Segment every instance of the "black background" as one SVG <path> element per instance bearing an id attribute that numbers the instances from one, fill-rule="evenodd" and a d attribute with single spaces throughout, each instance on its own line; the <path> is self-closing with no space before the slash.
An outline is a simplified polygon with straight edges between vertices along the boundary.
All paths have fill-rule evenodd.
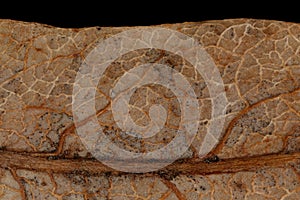
<path id="1" fill-rule="evenodd" d="M 37 22 L 60 27 L 73 28 L 96 26 L 126 26 L 151 25 L 169 23 L 177 23 L 191 21 L 217 20 L 235 18 L 244 18 L 267 19 L 300 23 L 300 8 L 297 4 L 286 1 L 282 1 L 267 3 L 263 0 L 259 1 L 242 1 L 238 2 L 222 1 L 221 2 L 209 0 L 201 1 L 178 1 L 168 2 L 163 0 L 159 1 L 140 1 L 136 2 L 124 1 L 120 2 L 107 0 L 103 1 L 74 1 L 67 3 L 61 0 L 60 2 L 50 1 L 42 1 L 33 3 L 26 1 L 22 3 L 18 3 L 14 1 L 6 2 L 6 6 L 1 6 L 0 11 L 0 18 L 11 19 L 32 22 Z"/>

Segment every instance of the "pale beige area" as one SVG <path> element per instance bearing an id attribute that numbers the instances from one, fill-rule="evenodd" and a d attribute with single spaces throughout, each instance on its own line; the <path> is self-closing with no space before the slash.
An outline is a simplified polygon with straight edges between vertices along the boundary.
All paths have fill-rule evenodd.
<path id="1" fill-rule="evenodd" d="M 168 112 L 168 120 L 163 130 L 155 136 L 144 140 L 129 137 L 117 127 L 113 120 L 110 104 L 109 90 L 126 71 L 141 64 L 149 62 L 168 65 L 186 76 L 196 93 L 202 108 L 200 119 L 200 127 L 195 141 L 182 160 L 164 171 L 140 175 L 118 173 L 95 164 L 85 166 L 83 162 L 92 160 L 92 155 L 85 149 L 76 133 L 72 116 L 72 85 L 81 63 L 88 54 L 101 40 L 129 28 L 102 28 L 96 27 L 77 29 L 62 29 L 39 24 L 0 20 L 0 167 L 0 199 L 287 199 L 300 199 L 300 56 L 299 52 L 300 36 L 300 24 L 261 20 L 236 19 L 231 20 L 165 25 L 161 26 L 176 30 L 196 39 L 202 45 L 212 58 L 219 70 L 225 85 L 225 89 L 229 104 L 227 109 L 225 126 L 222 132 L 222 140 L 207 158 L 197 159 L 197 152 L 211 118 L 211 102 L 205 82 L 192 66 L 179 56 L 168 52 L 151 49 L 145 49 L 128 53 L 114 62 L 99 81 L 96 105 L 99 122 L 104 128 L 105 132 L 116 144 L 125 149 L 136 152 L 143 152 L 156 149 L 170 142 L 176 133 L 181 113 L 177 99 L 168 89 L 155 85 L 149 85 L 138 89 L 131 99 L 131 116 L 138 125 L 147 125 L 149 106 L 159 103 L 164 106 Z M 187 164 L 190 168 L 179 168 L 182 162 Z M 277 161 L 268 160 L 269 156 L 279 157 Z M 212 158 L 216 155 L 221 160 L 215 163 Z M 235 163 L 237 167 L 230 168 L 229 162 Z M 31 158 L 40 162 L 30 163 Z M 79 171 L 76 165 L 83 165 Z M 193 165 L 197 170 L 189 170 Z M 47 163 L 48 167 L 43 167 L 43 163 Z M 61 169 L 56 163 L 61 163 Z M 22 160 L 23 154 L 27 159 Z"/>

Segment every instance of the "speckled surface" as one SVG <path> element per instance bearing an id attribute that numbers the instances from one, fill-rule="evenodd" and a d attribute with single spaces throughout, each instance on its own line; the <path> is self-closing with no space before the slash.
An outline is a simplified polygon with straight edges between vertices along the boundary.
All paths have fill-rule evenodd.
<path id="1" fill-rule="evenodd" d="M 134 152 L 152 151 L 165 145 L 172 140 L 178 128 L 181 113 L 179 104 L 173 93 L 166 88 L 154 84 L 140 87 L 130 99 L 132 119 L 141 126 L 149 124 L 148 112 L 151 105 L 160 104 L 167 110 L 168 118 L 164 128 L 154 137 L 141 140 L 127 136 L 115 123 L 110 106 L 109 92 L 121 76 L 129 70 L 143 63 L 158 63 L 170 66 L 185 76 L 194 90 L 201 106 L 201 114 L 197 136 L 189 149 L 180 160 L 161 172 L 142 174 L 120 173 L 99 164 L 85 148 L 76 132 L 73 120 L 72 105 L 72 92 L 76 74 L 82 62 L 91 50 L 102 40 L 129 28 L 115 27 L 96 27 L 77 29 L 62 29 L 39 24 L 4 20 L 0 20 L 0 176 L 0 199 L 300 199 L 300 56 L 299 52 L 300 36 L 300 25 L 292 23 L 262 20 L 237 19 L 231 20 L 162 25 L 160 26 L 178 31 L 197 40 L 209 54 L 217 66 L 223 80 L 228 103 L 222 136 L 216 147 L 205 158 L 197 158 L 197 152 L 211 118 L 211 102 L 207 86 L 200 74 L 194 70 L 190 63 L 173 53 L 155 49 L 143 49 L 134 51 L 122 56 L 110 65 L 99 81 L 95 108 L 98 112 L 97 119 L 109 138 L 124 149 Z"/>

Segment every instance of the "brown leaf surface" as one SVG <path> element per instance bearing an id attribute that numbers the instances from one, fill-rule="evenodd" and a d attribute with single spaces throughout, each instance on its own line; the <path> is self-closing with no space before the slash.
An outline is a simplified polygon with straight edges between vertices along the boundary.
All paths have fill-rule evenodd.
<path id="1" fill-rule="evenodd" d="M 192 65 L 177 55 L 162 50 L 150 49 L 142 49 L 125 54 L 110 65 L 99 82 L 96 97 L 96 107 L 98 120 L 111 140 L 124 149 L 135 152 L 146 152 L 162 147 L 172 140 L 178 128 L 181 114 L 179 103 L 172 92 L 156 84 L 140 87 L 130 99 L 131 117 L 138 125 L 143 126 L 149 123 L 149 107 L 154 104 L 160 104 L 166 109 L 169 116 L 164 128 L 156 136 L 143 140 L 128 138 L 116 124 L 112 115 L 109 93 L 120 77 L 129 70 L 143 63 L 159 63 L 172 67 L 184 75 L 195 90 L 201 106 L 201 115 L 198 133 L 189 150 L 176 162 L 159 171 L 143 174 L 124 173 L 112 169 L 95 160 L 82 143 L 76 132 L 72 110 L 72 92 L 76 74 L 82 62 L 93 48 L 102 40 L 129 28 L 96 27 L 77 29 L 62 29 L 34 23 L 27 23 L 0 19 L 0 199 L 165 199 L 300 199 L 300 56 L 299 52 L 300 38 L 300 24 L 263 20 L 237 19 L 231 20 L 165 25 L 160 26 L 181 32 L 197 40 L 209 54 L 218 68 L 224 83 L 228 103 L 222 137 L 215 148 L 205 158 L 199 158 L 197 153 L 211 119 L 211 102 L 208 89 L 203 78 L 194 70 Z"/>

